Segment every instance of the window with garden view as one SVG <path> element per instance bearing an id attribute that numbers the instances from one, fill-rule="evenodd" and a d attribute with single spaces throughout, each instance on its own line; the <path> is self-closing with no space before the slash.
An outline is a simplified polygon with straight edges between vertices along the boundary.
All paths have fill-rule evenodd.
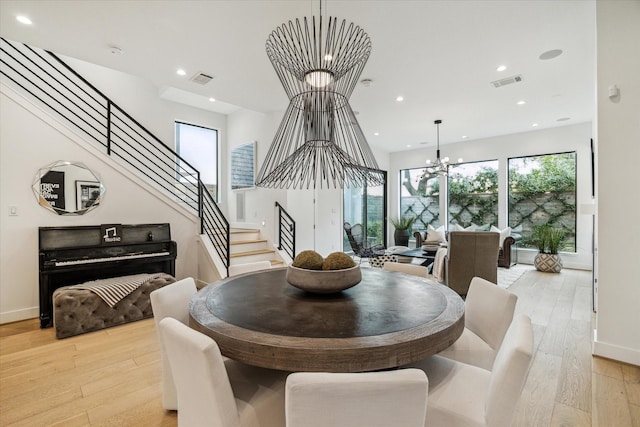
<path id="1" fill-rule="evenodd" d="M 416 219 L 412 227 L 412 231 L 426 231 L 428 224 L 438 228 L 439 222 L 439 181 L 438 176 L 424 176 L 425 168 L 416 168 L 414 169 L 406 169 L 400 170 L 400 216 L 410 218 L 415 217 Z"/>
<path id="2" fill-rule="evenodd" d="M 512 158 L 508 159 L 508 205 L 509 225 L 515 233 L 521 234 L 520 247 L 537 248 L 534 241 L 534 232 L 538 226 L 546 226 L 564 232 L 564 237 L 559 247 L 560 251 L 575 252 L 576 248 L 576 152 L 563 153 Z"/>
<path id="3" fill-rule="evenodd" d="M 473 224 L 488 231 L 491 225 L 498 226 L 498 160 L 463 163 L 450 166 L 448 170 L 448 214 L 449 224 L 457 224 L 466 228 Z"/>

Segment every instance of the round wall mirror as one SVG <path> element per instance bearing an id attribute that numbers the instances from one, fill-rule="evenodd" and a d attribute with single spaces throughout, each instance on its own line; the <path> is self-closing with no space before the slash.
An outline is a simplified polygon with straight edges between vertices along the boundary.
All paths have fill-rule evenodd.
<path id="1" fill-rule="evenodd" d="M 32 188 L 40 205 L 59 215 L 81 215 L 97 207 L 100 203 L 105 193 L 105 188 L 97 175 L 81 162 L 58 161 L 40 169 L 35 177 Z"/>

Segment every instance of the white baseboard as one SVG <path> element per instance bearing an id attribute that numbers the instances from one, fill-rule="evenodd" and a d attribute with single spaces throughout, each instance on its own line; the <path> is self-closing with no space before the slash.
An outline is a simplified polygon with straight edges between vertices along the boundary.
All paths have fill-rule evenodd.
<path id="1" fill-rule="evenodd" d="M 13 322 L 30 319 L 37 318 L 39 317 L 39 307 L 33 307 L 31 308 L 23 309 L 12 311 L 0 313 L 0 324 L 10 323 Z"/>
<path id="2" fill-rule="evenodd" d="M 602 357 L 634 365 L 640 366 L 640 351 L 634 349 L 623 347 L 608 343 L 599 341 L 597 339 L 597 329 L 594 333 L 594 340 L 592 350 L 592 355 Z"/>

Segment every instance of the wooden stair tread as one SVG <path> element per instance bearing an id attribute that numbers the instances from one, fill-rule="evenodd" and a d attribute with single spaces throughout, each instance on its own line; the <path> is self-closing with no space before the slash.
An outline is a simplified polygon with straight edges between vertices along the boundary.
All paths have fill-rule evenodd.
<path id="1" fill-rule="evenodd" d="M 262 249 L 260 250 L 250 251 L 237 253 L 229 255 L 232 258 L 246 256 L 264 254 L 273 253 L 276 251 L 272 249 Z"/>
<path id="2" fill-rule="evenodd" d="M 267 242 L 267 240 L 265 239 L 249 239 L 251 240 L 246 240 L 230 242 L 231 245 L 247 244 L 256 243 L 260 243 Z"/>
<path id="3" fill-rule="evenodd" d="M 252 233 L 258 233 L 259 231 L 260 230 L 252 229 L 230 229 L 230 233 L 233 234 Z"/>

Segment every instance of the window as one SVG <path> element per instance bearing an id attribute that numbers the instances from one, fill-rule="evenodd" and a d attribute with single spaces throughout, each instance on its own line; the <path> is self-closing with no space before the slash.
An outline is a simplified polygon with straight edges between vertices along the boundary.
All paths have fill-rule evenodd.
<path id="1" fill-rule="evenodd" d="M 520 247 L 536 248 L 531 237 L 536 226 L 548 225 L 565 232 L 560 250 L 572 252 L 576 252 L 576 152 L 563 153 L 514 158 L 508 159 L 508 180 L 509 184 L 508 199 L 509 225 L 516 233 L 520 233 L 522 238 L 519 243 Z"/>
<path id="2" fill-rule="evenodd" d="M 379 171 L 384 177 L 385 184 L 376 186 L 369 186 L 365 184 L 363 188 L 345 186 L 343 193 L 343 213 L 344 221 L 348 222 L 352 225 L 361 223 L 366 234 L 366 241 L 371 245 L 381 245 L 386 246 L 386 225 L 385 218 L 387 207 L 386 192 L 386 171 Z M 343 233 L 343 247 L 345 251 L 349 251 L 351 246 L 347 238 L 346 233 Z"/>
<path id="3" fill-rule="evenodd" d="M 417 218 L 412 227 L 412 231 L 426 231 L 428 224 L 437 227 L 439 224 L 439 180 L 437 176 L 431 177 L 422 177 L 425 171 L 423 168 L 400 170 L 400 217 L 415 217 Z"/>
<path id="4" fill-rule="evenodd" d="M 471 223 L 488 229 L 491 225 L 498 226 L 498 160 L 491 161 L 471 162 L 449 166 L 448 179 L 448 214 L 449 224 L 457 224 L 463 227 L 469 227 Z"/>
<path id="5" fill-rule="evenodd" d="M 200 172 L 200 179 L 216 201 L 218 201 L 218 175 L 219 171 L 218 154 L 218 134 L 217 130 L 202 127 L 179 122 L 175 122 L 176 136 L 176 149 L 181 158 L 185 160 L 188 164 L 179 160 L 178 179 L 184 183 L 195 183 L 195 172 L 193 168 Z"/>

